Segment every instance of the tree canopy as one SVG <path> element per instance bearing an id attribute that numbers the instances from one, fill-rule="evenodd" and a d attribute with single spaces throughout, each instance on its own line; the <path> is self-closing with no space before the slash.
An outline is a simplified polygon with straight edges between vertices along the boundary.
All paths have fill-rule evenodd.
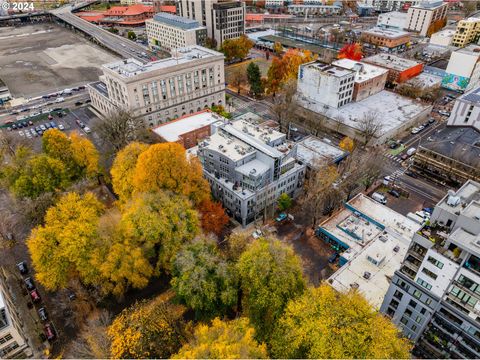
<path id="1" fill-rule="evenodd" d="M 302 273 L 301 262 L 291 247 L 282 244 L 279 240 L 259 238 L 248 246 L 247 250 L 241 255 L 237 264 L 237 269 L 241 287 L 243 293 L 242 304 L 243 309 L 255 328 L 258 339 L 265 341 L 269 337 L 275 323 L 282 314 L 287 302 L 291 299 L 299 295 L 304 291 L 306 284 Z"/>
<path id="2" fill-rule="evenodd" d="M 225 212 L 224 208 L 220 202 L 214 201 L 208 199 L 203 201 L 199 205 L 199 211 L 201 215 L 201 223 L 203 231 L 207 234 L 212 233 L 218 236 L 221 234 L 225 226 L 229 221 L 229 219 Z"/>
<path id="3" fill-rule="evenodd" d="M 247 68 L 247 77 L 250 87 L 250 92 L 251 92 L 256 95 L 261 95 L 263 92 L 263 88 L 261 78 L 261 73 L 258 65 L 251 61 Z"/>
<path id="4" fill-rule="evenodd" d="M 45 225 L 35 228 L 27 241 L 27 245 L 30 252 L 37 279 L 44 287 L 50 290 L 54 290 L 65 287 L 73 277 L 77 277 L 86 284 L 94 283 L 98 276 L 97 269 L 93 268 L 90 263 L 92 255 L 96 250 L 97 228 L 98 220 L 103 210 L 103 206 L 91 192 L 81 196 L 76 193 L 68 193 L 59 199 L 56 205 L 48 210 L 45 217 Z"/>
<path id="5" fill-rule="evenodd" d="M 226 58 L 226 61 L 230 61 L 233 59 L 239 59 L 243 60 L 248 54 L 250 50 L 253 46 L 254 42 L 247 37 L 245 34 L 235 39 L 227 39 L 222 42 L 221 50 L 224 54 Z"/>
<path id="6" fill-rule="evenodd" d="M 179 299 L 189 307 L 195 311 L 197 318 L 206 318 L 218 315 L 224 315 L 229 308 L 236 304 L 237 298 L 237 288 L 233 268 L 221 256 L 217 248 L 216 244 L 213 240 L 201 237 L 195 240 L 191 243 L 185 245 L 175 257 L 173 264 L 172 277 L 171 284 Z"/>
<path id="7" fill-rule="evenodd" d="M 180 349 L 179 353 L 172 357 L 178 359 L 266 359 L 268 356 L 265 344 L 258 344 L 254 338 L 254 329 L 251 327 L 247 318 L 240 318 L 227 322 L 217 318 L 212 321 L 211 327 L 205 324 L 200 324 L 196 328 L 192 339 Z"/>
<path id="8" fill-rule="evenodd" d="M 361 60 L 363 56 L 363 52 L 362 47 L 360 43 L 350 43 L 352 44 L 347 44 L 342 47 L 339 52 L 338 57 L 340 59 L 348 59 L 352 60 L 359 61 Z"/>
<path id="9" fill-rule="evenodd" d="M 279 358 L 382 358 L 410 358 L 409 352 L 411 345 L 408 340 L 401 338 L 399 331 L 389 320 L 372 309 L 371 305 L 357 291 L 351 291 L 346 294 L 338 293 L 326 283 L 317 288 L 311 288 L 300 297 L 290 301 L 274 332 L 271 343 L 272 355 Z"/>

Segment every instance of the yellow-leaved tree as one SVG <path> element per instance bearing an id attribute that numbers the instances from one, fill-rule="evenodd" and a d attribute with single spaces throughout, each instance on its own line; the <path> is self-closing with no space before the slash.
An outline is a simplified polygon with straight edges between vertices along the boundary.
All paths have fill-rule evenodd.
<path id="1" fill-rule="evenodd" d="M 124 310 L 114 320 L 111 326 L 108 328 L 107 333 L 111 341 L 111 358 L 168 358 L 173 354 L 177 352 L 185 341 L 185 324 L 183 320 L 183 315 L 185 311 L 184 306 L 173 304 L 169 301 L 172 297 L 172 293 L 167 293 L 149 301 L 144 301 L 137 303 L 131 307 Z"/>
<path id="2" fill-rule="evenodd" d="M 278 323 L 272 337 L 270 344 L 272 357 L 281 358 L 335 358 L 339 359 L 350 358 L 364 359 L 369 358 L 379 359 L 400 358 L 410 358 L 411 343 L 406 339 L 401 337 L 398 329 L 385 317 L 374 310 L 361 294 L 356 291 L 351 291 L 346 294 L 336 292 L 333 288 L 325 283 L 317 288 L 311 288 L 300 297 L 290 301 Z"/>
<path id="3" fill-rule="evenodd" d="M 354 149 L 355 148 L 355 144 L 353 140 L 349 137 L 344 137 L 339 143 L 339 147 L 342 149 L 351 153 Z"/>
<path id="4" fill-rule="evenodd" d="M 196 205 L 202 201 L 208 199 L 210 195 L 210 189 L 208 183 L 203 177 L 201 165 L 196 157 L 187 157 L 185 149 L 179 144 L 175 143 L 162 143 L 152 145 L 138 156 L 135 172 L 133 179 L 134 191 L 139 192 L 152 192 L 164 190 L 168 190 L 176 194 L 186 196 Z"/>
<path id="5" fill-rule="evenodd" d="M 119 197 L 120 201 L 125 202 L 131 197 L 133 190 L 133 179 L 139 155 L 147 149 L 149 145 L 137 142 L 132 142 L 119 151 L 116 156 L 110 171 L 112 178 L 112 185 L 115 192 Z"/>
<path id="6" fill-rule="evenodd" d="M 254 338 L 254 334 L 255 330 L 251 326 L 247 318 L 240 318 L 230 321 L 225 321 L 215 318 L 212 322 L 211 327 L 205 324 L 201 324 L 196 327 L 193 338 L 186 344 L 181 349 L 173 358 L 180 359 L 264 359 L 268 358 L 267 350 L 265 344 L 259 344 Z"/>
<path id="7" fill-rule="evenodd" d="M 183 244 L 193 239 L 199 232 L 199 219 L 196 211 L 192 209 L 189 201 L 184 197 L 161 191 L 153 193 L 138 194 L 125 205 L 120 225 L 123 237 L 136 246 L 141 247 L 146 257 L 157 264 L 157 270 L 164 270 L 170 272 L 173 258 Z"/>
<path id="8" fill-rule="evenodd" d="M 45 224 L 34 229 L 27 241 L 27 245 L 32 258 L 32 262 L 36 272 L 36 278 L 47 290 L 54 290 L 65 287 L 72 278 L 79 278 L 84 284 L 95 284 L 98 280 L 98 270 L 90 265 L 92 256 L 97 250 L 97 226 L 99 218 L 103 210 L 103 206 L 91 192 L 82 196 L 76 193 L 68 193 L 59 199 L 56 205 L 48 210 L 45 217 Z"/>

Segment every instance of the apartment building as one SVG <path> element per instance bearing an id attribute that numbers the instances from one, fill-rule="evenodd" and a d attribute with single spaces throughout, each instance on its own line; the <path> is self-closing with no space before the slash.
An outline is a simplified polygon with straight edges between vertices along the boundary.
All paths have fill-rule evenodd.
<path id="1" fill-rule="evenodd" d="M 172 53 L 172 57 L 144 64 L 136 59 L 126 59 L 101 66 L 104 74 L 100 76 L 99 81 L 89 84 L 88 89 L 94 109 L 102 116 L 107 116 L 120 108 L 130 111 L 137 117 L 144 120 L 145 124 L 151 127 L 215 105 L 225 105 L 224 55 L 218 52 L 199 46 L 193 46 L 185 48 L 177 49 Z"/>
<path id="2" fill-rule="evenodd" d="M 440 31 L 439 31 L 431 35 L 429 43 L 432 45 L 446 46 L 451 46 L 453 42 L 453 40 L 456 30 L 452 29 L 445 29 Z"/>
<path id="3" fill-rule="evenodd" d="M 398 56 L 382 53 L 381 53 L 362 59 L 362 62 L 370 64 L 384 68 L 388 70 L 389 72 L 387 80 L 392 83 L 401 83 L 406 81 L 418 75 L 422 72 L 423 68 L 423 64 L 417 62 L 412 60 L 402 58 Z"/>
<path id="4" fill-rule="evenodd" d="M 26 339 L 23 334 L 20 318 L 18 316 L 14 302 L 14 299 L 11 297 L 6 280 L 5 274 L 3 273 L 4 269 L 0 267 L 0 358 L 4 359 L 17 358 L 24 358 L 32 354 Z"/>
<path id="5" fill-rule="evenodd" d="M 378 27 L 375 27 L 368 30 L 363 31 L 361 37 L 362 41 L 375 46 L 386 52 L 397 52 L 402 51 L 406 49 L 407 45 L 410 41 L 410 34 L 407 32 L 395 29 L 386 29 Z"/>
<path id="6" fill-rule="evenodd" d="M 480 18 L 471 17 L 469 18 L 460 20 L 457 25 L 453 38 L 452 45 L 458 47 L 464 47 L 467 45 L 478 41 L 480 37 Z"/>
<path id="7" fill-rule="evenodd" d="M 381 311 L 389 317 L 415 344 L 412 356 L 427 358 L 480 358 L 480 326 L 479 322 L 480 306 L 480 183 L 468 180 L 457 192 L 451 191 L 435 206 L 429 222 L 413 235 L 413 239 L 399 270 L 395 271 L 388 291 L 381 306 Z"/>
<path id="8" fill-rule="evenodd" d="M 418 4 L 422 0 L 411 0 L 413 1 L 405 0 L 361 0 L 360 4 L 371 6 L 375 9 L 375 11 L 384 13 L 394 11 L 406 11 L 410 6 Z"/>
<path id="9" fill-rule="evenodd" d="M 245 30 L 245 3 L 240 1 L 204 0 L 179 0 L 177 3 L 177 14 L 183 17 L 195 20 L 207 28 L 207 37 L 213 40 L 219 49 L 224 40 L 237 38 L 244 34 Z"/>
<path id="10" fill-rule="evenodd" d="M 355 71 L 331 64 L 324 63 L 320 61 L 316 61 L 300 65 L 297 86 L 297 91 L 301 97 L 314 101 L 318 101 L 327 106 L 327 107 L 338 108 L 352 101 L 353 95 L 355 75 Z"/>
<path id="11" fill-rule="evenodd" d="M 145 21 L 146 27 L 146 32 L 149 46 L 153 49 L 161 49 L 169 51 L 173 49 L 197 45 L 204 46 L 206 40 L 207 30 L 205 26 L 200 26 L 197 21 L 167 13 L 157 13 L 153 18 Z"/>
<path id="12" fill-rule="evenodd" d="M 383 90 L 384 90 L 388 74 L 388 70 L 380 67 L 348 59 L 341 59 L 332 62 L 332 64 L 343 68 L 355 71 L 354 86 L 353 88 L 352 101 L 360 101 Z"/>
<path id="13" fill-rule="evenodd" d="M 447 17 L 448 3 L 441 0 L 425 0 L 416 5 L 411 6 L 408 8 L 407 15 L 406 29 L 410 31 L 414 31 L 423 36 L 430 36 L 434 33 L 443 28 L 446 24 Z"/>
<path id="14" fill-rule="evenodd" d="M 228 214 L 244 226 L 264 216 L 271 217 L 276 208 L 276 201 L 283 192 L 293 198 L 297 197 L 302 188 L 305 174 L 306 166 L 296 160 L 296 148 L 294 144 L 286 140 L 286 135 L 270 128 L 261 126 L 248 119 L 241 119 L 233 122 L 228 122 L 217 128 L 215 133 L 198 144 L 197 155 L 203 164 L 204 176 L 211 185 L 212 195 L 222 203 Z"/>
<path id="15" fill-rule="evenodd" d="M 468 126 L 472 127 L 478 131 L 480 131 L 480 87 L 479 87 L 463 95 L 456 99 L 452 111 L 447 123 L 448 126 L 456 126 L 463 127 Z"/>
<path id="16" fill-rule="evenodd" d="M 339 15 L 342 11 L 342 7 L 337 5 L 313 4 L 291 4 L 293 5 L 288 5 L 287 9 L 288 13 L 296 16 L 300 16 L 309 18 L 310 17 L 330 15 Z"/>
<path id="17" fill-rule="evenodd" d="M 475 44 L 471 44 L 463 48 L 452 52 L 442 82 L 442 87 L 459 92 L 463 92 L 471 90 L 477 87 L 480 83 L 480 46 Z"/>

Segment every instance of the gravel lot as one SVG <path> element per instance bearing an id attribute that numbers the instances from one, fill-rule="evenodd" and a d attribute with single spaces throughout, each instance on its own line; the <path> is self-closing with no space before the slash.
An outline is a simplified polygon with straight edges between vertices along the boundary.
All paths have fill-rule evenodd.
<path id="1" fill-rule="evenodd" d="M 8 27 L 0 28 L 0 77 L 6 84 L 14 97 L 30 97 L 51 92 L 71 86 L 72 87 L 96 80 L 101 73 L 100 65 L 118 59 L 117 57 L 91 43 L 80 35 L 52 23 L 44 23 L 35 25 L 28 25 L 15 28 Z"/>

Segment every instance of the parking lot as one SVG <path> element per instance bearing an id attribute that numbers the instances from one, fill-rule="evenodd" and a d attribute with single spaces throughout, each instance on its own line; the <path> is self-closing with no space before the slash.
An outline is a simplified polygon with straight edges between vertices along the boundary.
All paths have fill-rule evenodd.
<path id="1" fill-rule="evenodd" d="M 69 87 L 75 86 L 97 80 L 101 72 L 100 66 L 111 61 L 115 61 L 117 57 L 96 46 L 81 36 L 67 29 L 52 23 L 41 23 L 43 24 L 28 25 L 15 28 L 9 27 L 0 29 L 0 77 L 8 87 L 13 97 L 18 98 L 26 98 Z"/>

